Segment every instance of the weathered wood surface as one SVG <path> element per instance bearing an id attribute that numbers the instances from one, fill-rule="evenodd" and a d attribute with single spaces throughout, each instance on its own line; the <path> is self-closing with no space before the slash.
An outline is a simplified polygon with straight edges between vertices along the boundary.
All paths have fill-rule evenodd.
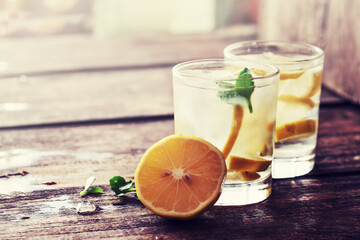
<path id="1" fill-rule="evenodd" d="M 202 58 L 221 58 L 223 55 L 223 50 L 227 45 L 237 41 L 255 39 L 256 37 L 256 31 L 254 26 L 240 27 L 236 26 L 206 34 L 177 35 L 161 34 L 135 36 L 122 35 L 117 37 L 107 38 L 96 38 L 90 35 L 69 35 L 50 37 L 19 39 L 1 39 L 0 50 L 1 54 L 0 61 L 5 61 L 8 65 L 8 69 L 1 74 L 8 76 L 33 75 L 62 72 L 85 71 L 124 69 L 131 68 L 135 69 L 162 66 L 171 66 L 177 63 L 188 60 Z"/>
<path id="2" fill-rule="evenodd" d="M 360 1 L 354 0 L 319 0 L 315 1 L 311 0 L 261 0 L 259 39 L 276 40 L 285 40 L 309 42 L 322 48 L 325 52 L 325 57 L 324 84 L 339 94 L 356 103 L 360 104 L 360 82 L 358 81 L 360 74 L 360 51 L 358 45 L 360 41 L 360 22 L 359 18 L 360 6 Z"/>
<path id="3" fill-rule="evenodd" d="M 172 80 L 171 67 L 117 71 L 81 72 L 67 74 L 58 74 L 42 76 L 31 76 L 19 78 L 7 78 L 0 80 L 0 89 L 7 89 L 0 92 L 0 128 L 18 126 L 30 125 L 53 124 L 68 122 L 125 118 L 167 115 L 173 115 Z M 344 102 L 325 89 L 324 88 L 321 100 L 323 104 L 332 103 L 339 103 Z"/>
<path id="4" fill-rule="evenodd" d="M 14 176 L 7 178 L 0 178 L 0 193 L 9 193 L 9 191 L 19 191 L 39 189 L 46 189 L 79 186 L 83 186 L 87 178 L 93 175 L 97 178 L 96 183 L 101 184 L 107 184 L 109 179 L 114 175 L 133 176 L 137 165 L 144 151 L 157 141 L 164 137 L 173 133 L 173 120 L 158 121 L 104 125 L 97 125 L 77 127 L 66 127 L 20 130 L 6 131 L 2 132 L 2 149 L 3 155 L 0 159 L 3 163 L 0 167 L 0 176 L 23 171 L 30 173 L 25 176 Z M 58 184 L 47 186 L 42 183 L 55 181 Z"/>
<path id="5" fill-rule="evenodd" d="M 59 190 L 38 191 L 27 194 L 21 194 L 4 197 L 0 199 L 0 213 L 2 217 L 0 221 L 0 235 L 2 239 L 92 239 L 104 238 L 109 239 L 272 239 L 358 239 L 360 235 L 359 213 L 360 209 L 360 175 L 347 175 L 322 178 L 303 177 L 303 178 L 274 181 L 273 192 L 270 198 L 262 203 L 239 207 L 214 207 L 196 220 L 183 222 L 165 220 L 153 214 L 132 197 L 121 200 L 126 205 L 119 205 L 119 199 L 110 193 L 110 189 L 106 187 L 106 193 L 98 196 L 89 196 L 85 198 L 98 205 L 103 209 L 94 215 L 82 216 L 76 213 L 76 207 L 84 199 L 79 196 L 80 188 L 67 188 Z"/>
<path id="6" fill-rule="evenodd" d="M 322 106 L 320 109 L 318 137 L 316 155 L 315 167 L 311 174 L 315 174 L 319 172 L 323 174 L 354 172 L 360 173 L 360 107 L 349 105 L 340 105 L 336 106 Z"/>
<path id="7" fill-rule="evenodd" d="M 360 233 L 360 108 L 341 99 L 324 89 L 321 97 L 319 135 L 315 168 L 309 175 L 296 179 L 275 180 L 271 197 L 262 203 L 240 207 L 215 207 L 196 220 L 187 222 L 169 221 L 154 215 L 131 196 L 120 200 L 114 196 L 108 186 L 108 179 L 115 175 L 133 176 L 137 163 L 146 149 L 161 138 L 173 133 L 172 85 L 170 67 L 177 62 L 194 58 L 208 57 L 222 52 L 221 46 L 237 40 L 235 35 L 227 34 L 213 37 L 204 35 L 193 40 L 190 36 L 177 39 L 172 38 L 128 40 L 119 44 L 112 40 L 102 41 L 107 47 L 100 46 L 100 41 L 94 40 L 85 46 L 94 48 L 93 52 L 79 49 L 86 41 L 80 37 L 78 41 L 61 44 L 56 41 L 48 45 L 43 39 L 43 52 L 31 63 L 21 60 L 17 68 L 9 68 L 8 74 L 17 77 L 21 72 L 30 73 L 28 77 L 0 79 L 0 133 L 1 139 L 0 160 L 0 239 L 230 239 L 359 239 Z M 92 175 L 97 178 L 95 184 L 105 188 L 105 194 L 81 198 L 79 194 L 87 178 Z M 102 209 L 95 214 L 84 216 L 76 213 L 76 206 L 85 199 L 98 204 Z M 43 61 L 55 45 L 59 48 L 59 55 L 54 54 L 50 62 Z M 62 52 L 65 48 L 74 52 L 74 61 L 63 61 L 69 53 Z M 30 105 L 4 105 L 13 102 L 24 102 Z M 16 62 L 21 53 L 16 53 L 9 59 Z M 30 40 L 18 50 L 23 50 L 34 42 Z M 6 42 L 0 48 L 5 51 L 12 43 Z M 119 58 L 124 52 L 128 58 Z M 114 52 L 115 47 L 119 47 L 120 52 Z M 18 111 L 8 111 L 12 107 Z M 98 55 L 99 59 L 91 58 Z"/>
<path id="8" fill-rule="evenodd" d="M 173 113 L 172 89 L 172 83 L 171 68 L 155 68 L 153 69 L 146 69 L 125 71 L 95 72 L 91 72 L 28 77 L 26 82 L 22 83 L 15 78 L 4 79 L 0 81 L 0 89 L 7 89 L 0 94 L 0 127 L 11 126 L 66 122 L 106 119 L 143 116 L 166 115 Z M 11 110 L 12 105 L 23 107 L 19 109 Z"/>
<path id="9" fill-rule="evenodd" d="M 18 191 L 83 186 L 85 181 L 89 176 L 94 175 L 97 179 L 97 184 L 107 184 L 109 179 L 115 175 L 133 176 L 138 162 L 145 151 L 155 142 L 168 135 L 173 134 L 173 119 L 144 121 L 113 124 L 59 127 L 53 128 L 6 130 L 1 132 L 2 138 L 2 154 L 0 158 L 4 162 L 0 167 L 0 176 L 25 171 L 29 173 L 25 176 L 12 176 L 8 178 L 0 178 L 0 193 L 8 193 L 12 191 Z M 349 173 L 360 172 L 360 120 L 359 107 L 339 105 L 330 107 L 322 106 L 320 113 L 320 122 L 316 162 L 315 168 L 310 175 L 317 176 L 339 173 Z M 43 183 L 55 181 L 58 184 L 48 186 Z M 13 186 L 10 190 L 8 186 Z"/>

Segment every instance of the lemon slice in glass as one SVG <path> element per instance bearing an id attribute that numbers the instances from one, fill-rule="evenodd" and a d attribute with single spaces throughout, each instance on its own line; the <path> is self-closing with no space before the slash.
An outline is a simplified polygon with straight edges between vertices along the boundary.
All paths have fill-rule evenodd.
<path id="1" fill-rule="evenodd" d="M 285 124 L 277 127 L 276 130 L 275 141 L 278 142 L 286 141 L 291 140 L 295 140 L 313 135 L 316 131 L 317 121 L 317 119 L 304 119 L 298 121 Z"/>

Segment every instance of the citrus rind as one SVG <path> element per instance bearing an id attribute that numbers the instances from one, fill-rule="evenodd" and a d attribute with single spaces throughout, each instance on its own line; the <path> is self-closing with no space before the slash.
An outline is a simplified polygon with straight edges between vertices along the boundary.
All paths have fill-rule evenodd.
<path id="1" fill-rule="evenodd" d="M 297 140 L 303 138 L 308 137 L 316 133 L 317 125 L 317 119 L 305 119 L 293 122 L 284 124 L 280 126 L 276 127 L 275 141 L 280 142 L 292 140 Z"/>
<path id="2" fill-rule="evenodd" d="M 157 142 L 146 151 L 138 165 L 135 174 L 135 184 L 138 198 L 149 210 L 158 215 L 165 218 L 185 220 L 196 218 L 214 205 L 220 196 L 222 188 L 224 183 L 227 170 L 223 155 L 219 149 L 203 139 L 191 136 L 179 135 L 171 135 Z M 185 168 L 180 168 L 184 160 L 182 160 L 180 165 L 171 167 L 171 164 L 164 166 L 157 166 L 156 159 L 154 160 L 151 155 L 155 151 L 164 151 L 160 154 L 170 154 L 164 158 L 172 158 L 184 157 L 187 153 L 191 152 L 192 144 L 200 144 L 201 148 L 209 151 L 212 160 L 217 161 L 213 163 L 219 173 L 217 177 L 212 174 L 207 172 L 206 164 L 199 165 L 205 158 L 193 159 L 188 162 L 184 162 Z M 191 194 L 191 190 L 196 190 L 196 186 L 201 186 L 196 184 L 203 180 L 202 184 L 207 181 L 211 181 L 212 184 L 205 184 L 205 186 L 214 186 L 210 189 L 206 189 L 210 194 L 206 199 L 198 200 L 200 199 L 187 200 L 189 204 L 182 203 L 184 196 L 178 199 L 176 194 L 182 194 L 185 192 L 189 194 L 189 198 L 193 198 L 195 194 Z M 171 175 L 165 187 L 159 184 L 162 180 L 156 182 L 159 178 L 158 174 L 149 182 L 144 183 L 143 178 L 146 174 L 152 174 L 147 172 L 150 162 L 152 168 L 159 170 L 159 174 L 164 174 L 168 176 Z M 192 143 L 187 145 L 188 151 L 179 152 L 177 156 L 173 156 L 166 150 L 170 143 L 176 147 L 176 142 L 181 143 L 182 141 Z M 164 198 L 153 199 L 149 199 L 145 193 L 150 190 L 155 191 L 159 191 L 160 196 L 164 196 Z M 200 172 L 198 178 L 195 172 L 189 178 L 184 173 L 188 167 L 197 165 L 194 171 Z M 169 201 L 174 204 L 172 209 L 166 208 L 161 206 L 169 206 Z M 179 211 L 178 205 L 186 206 L 185 211 Z M 178 190 L 173 190 L 176 184 Z M 167 192 L 165 189 L 170 189 L 173 191 Z M 162 169 L 166 169 L 165 173 Z M 186 156 L 192 156 L 191 154 Z"/>

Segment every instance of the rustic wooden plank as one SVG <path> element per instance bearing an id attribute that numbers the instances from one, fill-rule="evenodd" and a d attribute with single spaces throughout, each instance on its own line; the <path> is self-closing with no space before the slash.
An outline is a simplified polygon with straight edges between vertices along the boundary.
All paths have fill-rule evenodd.
<path id="1" fill-rule="evenodd" d="M 8 69 L 2 74 L 15 76 L 19 75 L 42 74 L 46 72 L 73 71 L 83 70 L 128 68 L 162 65 L 170 66 L 176 63 L 192 59 L 222 57 L 223 55 L 222 51 L 227 45 L 240 40 L 246 40 L 255 39 L 256 35 L 255 26 L 235 26 L 204 34 L 179 35 L 161 34 L 160 33 L 143 35 L 121 35 L 116 37 L 106 38 L 97 38 L 90 35 L 69 35 L 37 38 L 13 39 L 1 39 L 0 51 L 2 55 L 1 60 L 5 60 L 8 65 Z"/>
<path id="2" fill-rule="evenodd" d="M 0 80 L 0 89 L 4 89 L 0 94 L 0 128 L 27 125 L 35 125 L 82 121 L 93 121 L 135 117 L 169 115 L 173 114 L 172 80 L 171 67 L 162 68 L 142 69 L 123 71 L 112 71 L 86 72 L 15 78 L 8 78 Z M 322 104 L 333 104 L 345 102 L 324 88 L 321 97 Z"/>
<path id="3" fill-rule="evenodd" d="M 172 133 L 172 120 L 122 124 L 14 130 L 2 131 L 2 151 L 0 156 L 4 158 L 4 153 L 11 153 L 12 157 L 2 161 L 1 175 L 25 170 L 29 173 L 24 176 L 12 176 L 7 179 L 0 177 L 0 190 L 4 191 L 8 185 L 14 190 L 23 191 L 10 195 L 0 195 L 0 237 L 4 239 L 28 239 L 34 236 L 41 238 L 81 238 L 94 237 L 117 238 L 121 237 L 148 238 L 162 237 L 166 239 L 183 238 L 200 238 L 205 236 L 209 239 L 217 239 L 227 236 L 233 238 L 241 235 L 244 239 L 263 238 L 270 235 L 286 239 L 313 237 L 319 239 L 347 237 L 358 237 L 359 219 L 358 214 L 360 205 L 359 186 L 360 153 L 358 148 L 360 141 L 360 117 L 358 108 L 350 105 L 321 107 L 318 154 L 317 164 L 312 176 L 287 180 L 274 181 L 274 190 L 270 199 L 262 203 L 243 207 L 216 207 L 197 220 L 189 222 L 176 222 L 164 220 L 153 215 L 138 202 L 131 200 L 124 206 L 113 206 L 117 201 L 106 186 L 108 179 L 114 175 L 132 176 L 137 163 L 145 149 L 162 137 Z M 86 198 L 95 202 L 103 208 L 99 213 L 91 216 L 80 216 L 75 213 L 75 207 L 83 200 L 78 195 L 85 180 L 90 174 L 97 177 L 96 185 L 100 184 L 107 189 L 105 195 Z M 42 183 L 55 181 L 56 185 L 43 185 Z M 340 175 L 328 175 L 340 172 Z M 41 189 L 47 191 L 33 191 Z"/>
<path id="4" fill-rule="evenodd" d="M 0 126 L 5 127 L 21 125 L 26 125 L 50 123 L 93 120 L 143 116 L 168 115 L 173 113 L 171 68 L 159 68 L 155 69 L 148 69 L 125 71 L 93 72 L 52 75 L 37 77 L 31 77 L 21 80 L 14 78 L 2 79 L 0 82 L 0 89 L 7 89 L 0 93 Z"/>
<path id="5" fill-rule="evenodd" d="M 280 40 L 308 42 L 316 45 L 324 49 L 325 57 L 324 84 L 345 98 L 355 103 L 360 104 L 360 84 L 358 80 L 360 73 L 359 67 L 360 61 L 360 53 L 357 49 L 357 45 L 360 40 L 360 35 L 358 30 L 360 27 L 360 21 L 358 17 L 360 9 L 360 2 L 352 0 L 320 0 L 316 1 L 308 0 L 297 0 L 293 1 L 281 0 L 263 0 L 261 3 L 259 22 L 259 38 L 269 40 Z"/>
<path id="6" fill-rule="evenodd" d="M 352 0 L 338 1 L 332 0 L 327 7 L 328 7 L 328 17 L 326 25 L 326 29 L 324 29 L 325 49 L 327 55 L 326 68 L 328 81 L 326 81 L 326 85 L 335 92 L 347 99 L 355 103 L 360 104 L 360 87 L 359 78 L 360 72 L 359 68 L 360 60 L 360 50 L 354 51 L 357 47 L 360 40 L 360 34 L 358 30 L 360 27 L 360 21 L 358 17 L 360 10 L 360 2 Z M 346 42 L 346 44 L 341 47 L 339 47 L 342 42 Z"/>
<path id="7" fill-rule="evenodd" d="M 273 192 L 269 199 L 261 203 L 239 207 L 214 207 L 197 219 L 190 221 L 171 221 L 158 217 L 142 206 L 140 202 L 131 197 L 122 200 L 125 205 L 113 205 L 119 203 L 118 198 L 113 195 L 107 186 L 103 186 L 106 190 L 104 195 L 85 197 L 89 201 L 97 204 L 103 209 L 94 215 L 82 216 L 76 213 L 76 206 L 84 199 L 79 196 L 80 188 L 66 188 L 59 190 L 38 191 L 28 194 L 21 194 L 2 197 L 0 201 L 0 238 L 5 239 L 30 239 L 34 238 L 49 239 L 71 238 L 78 239 L 90 238 L 125 239 L 236 239 L 240 237 L 242 239 L 358 239 L 360 235 L 360 219 L 358 214 L 360 210 L 360 175 L 343 175 L 323 178 L 312 178 L 306 177 L 294 179 L 286 179 L 274 181 Z"/>
<path id="8" fill-rule="evenodd" d="M 173 133 L 173 119 L 133 123 L 127 123 L 100 125 L 90 125 L 74 127 L 68 126 L 52 128 L 7 130 L 1 132 L 2 140 L 2 146 L 0 154 L 0 176 L 17 173 L 24 171 L 30 173 L 24 176 L 17 175 L 7 178 L 0 178 L 0 192 L 7 193 L 11 191 L 30 191 L 38 189 L 47 189 L 82 186 L 87 178 L 93 174 L 97 178 L 97 184 L 106 184 L 109 178 L 118 174 L 131 177 L 134 173 L 137 164 L 145 150 L 158 140 Z M 340 173 L 360 172 L 360 116 L 358 107 L 348 105 L 338 105 L 340 106 L 321 107 L 319 132 L 316 162 L 315 169 L 310 173 L 315 176 Z M 55 181 L 57 185 L 43 185 L 45 183 Z"/>
<path id="9" fill-rule="evenodd" d="M 338 104 L 346 103 L 347 101 L 330 90 L 327 87 L 323 86 L 322 85 L 321 98 L 321 105 Z"/>
<path id="10" fill-rule="evenodd" d="M 326 107 L 326 106 L 321 106 L 320 111 L 319 125 L 315 167 L 311 174 L 316 174 L 320 172 L 324 174 L 329 173 L 334 173 L 349 172 L 353 171 L 358 172 L 360 168 L 360 108 L 352 105 L 342 105 Z"/>
<path id="11" fill-rule="evenodd" d="M 97 125 L 78 127 L 67 127 L 36 129 L 5 131 L 1 132 L 2 140 L 2 146 L 0 154 L 0 176 L 25 170 L 30 174 L 23 176 L 12 176 L 8 178 L 0 178 L 0 193 L 8 193 L 12 191 L 30 191 L 38 189 L 47 189 L 77 186 L 82 186 L 87 178 L 93 175 L 97 178 L 96 184 L 106 184 L 113 175 L 133 176 L 138 162 L 146 149 L 162 138 L 173 133 L 173 120 L 160 121 L 105 125 Z M 44 183 L 55 181 L 57 185 L 44 185 Z"/>

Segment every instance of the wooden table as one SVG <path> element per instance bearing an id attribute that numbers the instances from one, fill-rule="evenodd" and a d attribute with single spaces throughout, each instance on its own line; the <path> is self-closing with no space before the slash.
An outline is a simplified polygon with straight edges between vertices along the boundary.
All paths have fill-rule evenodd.
<path id="1" fill-rule="evenodd" d="M 149 36 L 97 39 L 86 36 L 67 36 L 59 38 L 48 38 L 20 40 L 2 40 L 0 51 L 7 56 L 9 67 L 0 81 L 0 133 L 1 137 L 0 166 L 0 239 L 84 239 L 88 238 L 131 239 L 354 239 L 360 239 L 360 108 L 336 97 L 323 86 L 316 163 L 314 170 L 306 176 L 293 179 L 275 180 L 270 198 L 258 204 L 238 207 L 214 207 L 199 218 L 191 221 L 170 221 L 154 215 L 137 200 L 131 196 L 120 199 L 113 194 L 108 185 L 109 178 L 116 175 L 132 177 L 139 160 L 146 149 L 160 139 L 173 133 L 173 117 L 171 67 L 175 64 L 189 59 L 220 57 L 225 46 L 236 41 L 255 38 L 252 34 L 243 35 L 236 28 L 229 31 L 220 31 L 210 34 L 179 36 Z M 106 189 L 104 194 L 82 198 L 79 194 L 89 176 L 97 177 L 95 185 Z M 101 210 L 91 215 L 79 215 L 75 209 L 84 199 L 100 206 Z"/>

